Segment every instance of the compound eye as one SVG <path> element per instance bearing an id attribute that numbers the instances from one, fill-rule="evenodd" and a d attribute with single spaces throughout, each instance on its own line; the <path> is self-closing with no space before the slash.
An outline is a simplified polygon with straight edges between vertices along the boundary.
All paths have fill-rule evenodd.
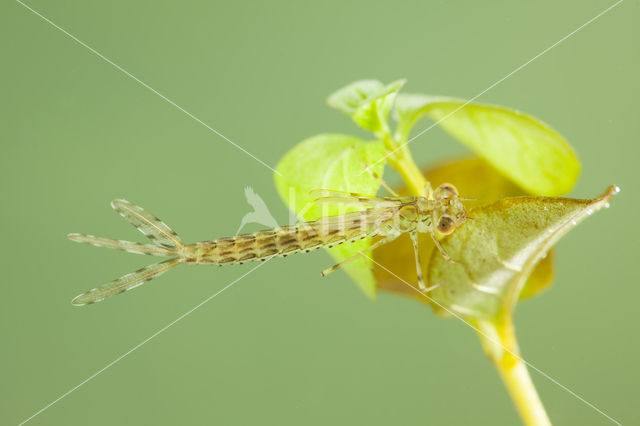
<path id="1" fill-rule="evenodd" d="M 440 189 L 442 190 L 450 193 L 457 196 L 458 195 L 458 191 L 456 187 L 453 184 L 449 183 L 444 183 L 440 185 Z"/>
<path id="2" fill-rule="evenodd" d="M 440 234 L 444 235 L 448 235 L 452 233 L 455 229 L 455 223 L 453 219 L 447 216 L 442 216 L 439 220 L 437 224 L 437 230 Z"/>

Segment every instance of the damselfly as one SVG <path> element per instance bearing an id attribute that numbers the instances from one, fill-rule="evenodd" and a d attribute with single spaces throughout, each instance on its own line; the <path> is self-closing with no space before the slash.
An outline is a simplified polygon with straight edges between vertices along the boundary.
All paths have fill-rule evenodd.
<path id="1" fill-rule="evenodd" d="M 422 274 L 418 243 L 418 233 L 430 234 L 435 244 L 446 259 L 451 260 L 439 244 L 438 235 L 448 235 L 467 220 L 466 210 L 455 187 L 445 182 L 433 191 L 428 184 L 422 197 L 401 197 L 391 190 L 393 197 L 374 197 L 323 189 L 314 191 L 317 203 L 331 203 L 357 206 L 362 210 L 333 216 L 323 217 L 316 221 L 299 223 L 232 237 L 187 244 L 166 224 L 140 207 L 125 200 L 114 200 L 111 205 L 122 216 L 150 240 L 150 244 L 111 239 L 76 233 L 67 235 L 73 241 L 140 254 L 170 257 L 166 260 L 145 267 L 88 291 L 73 299 L 72 304 L 80 306 L 98 302 L 112 296 L 134 288 L 156 277 L 179 264 L 230 264 L 256 260 L 264 261 L 275 256 L 285 256 L 299 252 L 309 252 L 314 249 L 352 242 L 369 237 L 382 237 L 364 250 L 323 271 L 324 276 L 352 260 L 406 233 L 410 235 L 414 250 L 419 289 L 427 291 Z"/>

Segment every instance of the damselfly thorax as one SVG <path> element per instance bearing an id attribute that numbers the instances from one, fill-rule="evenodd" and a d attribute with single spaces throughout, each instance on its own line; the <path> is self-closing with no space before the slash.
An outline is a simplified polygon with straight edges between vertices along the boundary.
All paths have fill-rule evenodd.
<path id="1" fill-rule="evenodd" d="M 325 189 L 313 191 L 316 203 L 326 203 L 356 206 L 360 210 L 334 216 L 323 217 L 315 221 L 299 223 L 232 237 L 187 244 L 166 224 L 140 207 L 125 200 L 113 200 L 112 207 L 151 240 L 151 244 L 109 239 L 83 234 L 69 234 L 70 240 L 141 254 L 172 257 L 167 260 L 150 265 L 86 292 L 73 299 L 73 305 L 84 305 L 96 302 L 136 287 L 181 263 L 222 265 L 257 260 L 264 261 L 275 256 L 286 256 L 293 253 L 306 252 L 323 247 L 329 248 L 339 244 L 350 243 L 364 238 L 381 237 L 366 249 L 323 271 L 323 276 L 405 233 L 409 234 L 413 243 L 419 288 L 427 291 L 422 275 L 418 243 L 418 233 L 428 233 L 444 257 L 450 260 L 438 241 L 438 236 L 450 234 L 467 219 L 466 211 L 455 187 L 450 184 L 442 184 L 433 191 L 428 185 L 422 197 L 400 197 L 392 191 L 393 197 L 370 197 Z"/>

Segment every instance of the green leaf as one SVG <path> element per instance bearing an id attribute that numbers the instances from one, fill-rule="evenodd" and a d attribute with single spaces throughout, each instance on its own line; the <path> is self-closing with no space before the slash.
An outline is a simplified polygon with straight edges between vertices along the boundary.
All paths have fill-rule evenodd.
<path id="1" fill-rule="evenodd" d="M 328 97 L 327 102 L 330 106 L 341 111 L 352 118 L 358 125 L 367 130 L 377 132 L 387 128 L 387 122 L 392 104 L 396 93 L 401 89 L 406 80 L 399 80 L 386 85 L 376 80 L 361 80 L 350 84 L 340 89 Z"/>
<path id="2" fill-rule="evenodd" d="M 429 265 L 429 282 L 441 284 L 430 295 L 437 304 L 446 310 L 473 319 L 494 321 L 498 318 L 510 318 L 515 305 L 526 282 L 536 265 L 559 239 L 592 213 L 608 205 L 611 198 L 618 190 L 612 185 L 601 197 L 591 200 L 542 197 L 522 197 L 508 198 L 471 211 L 472 220 L 467 222 L 442 242 L 443 249 L 458 263 L 447 262 L 437 250 L 433 252 Z"/>
<path id="3" fill-rule="evenodd" d="M 302 141 L 285 155 L 275 169 L 282 175 L 275 174 L 275 184 L 283 201 L 304 220 L 315 220 L 322 216 L 330 216 L 355 210 L 339 206 L 315 205 L 309 191 L 320 189 L 328 189 L 358 193 L 364 195 L 375 195 L 379 187 L 379 182 L 368 173 L 362 173 L 365 164 L 371 165 L 374 172 L 381 176 L 384 169 L 385 149 L 381 141 L 367 142 L 351 136 L 338 134 L 321 134 Z M 343 267 L 349 275 L 369 297 L 375 297 L 376 291 L 370 260 L 361 258 L 347 264 Z M 327 250 L 338 262 L 366 248 L 371 244 L 370 239 L 366 239 L 350 244 L 340 245 Z"/>
<path id="4" fill-rule="evenodd" d="M 410 131 L 417 120 L 426 115 L 442 126 L 445 130 L 458 139 L 531 194 L 555 196 L 569 192 L 577 180 L 580 170 L 580 165 L 572 148 L 564 138 L 541 121 L 520 112 L 497 106 L 475 104 L 451 98 L 403 94 L 397 97 L 395 106 L 398 123 L 395 136 L 401 141 L 407 140 Z"/>

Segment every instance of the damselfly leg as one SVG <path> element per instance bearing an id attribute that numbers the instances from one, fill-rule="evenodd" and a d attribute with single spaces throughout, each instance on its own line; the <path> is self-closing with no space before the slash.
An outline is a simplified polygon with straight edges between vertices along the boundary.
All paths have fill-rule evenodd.
<path id="1" fill-rule="evenodd" d="M 425 284 L 422 272 L 422 267 L 420 258 L 418 238 L 418 233 L 415 231 L 410 232 L 410 236 L 412 243 L 414 251 L 416 267 L 417 278 L 418 282 L 418 286 L 421 291 L 425 291 L 427 288 Z"/>

